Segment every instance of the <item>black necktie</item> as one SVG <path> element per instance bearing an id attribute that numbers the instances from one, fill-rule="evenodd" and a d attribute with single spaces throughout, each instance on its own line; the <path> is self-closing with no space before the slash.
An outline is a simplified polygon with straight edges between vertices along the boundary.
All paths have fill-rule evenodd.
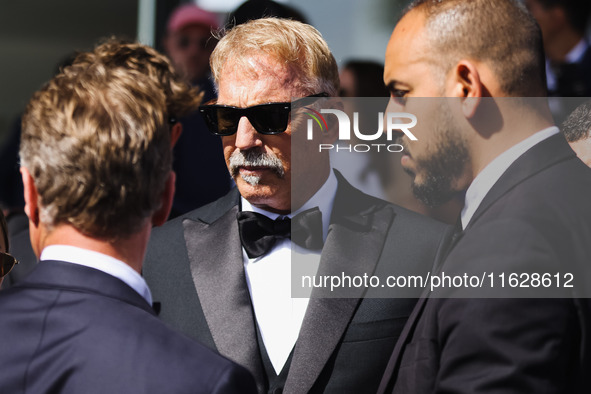
<path id="1" fill-rule="evenodd" d="M 293 219 L 287 218 L 278 218 L 273 220 L 262 214 L 247 211 L 238 213 L 237 216 L 241 241 L 243 246 L 246 251 L 249 258 L 254 258 L 259 257 L 267 253 L 273 246 L 278 239 L 285 238 L 289 238 L 295 243 L 307 249 L 316 250 L 322 249 L 323 244 L 322 227 L 322 215 L 318 208 L 313 208 L 295 215 Z"/>

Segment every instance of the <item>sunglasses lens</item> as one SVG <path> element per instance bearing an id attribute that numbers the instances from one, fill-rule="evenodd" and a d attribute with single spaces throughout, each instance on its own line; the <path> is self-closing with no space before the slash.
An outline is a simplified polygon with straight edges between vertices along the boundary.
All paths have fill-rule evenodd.
<path id="1" fill-rule="evenodd" d="M 7 254 L 0 252 L 0 277 L 3 277 L 9 273 L 12 269 L 16 263 L 16 260 L 11 256 Z"/>
<path id="2" fill-rule="evenodd" d="M 238 109 L 232 108 L 223 107 L 217 109 L 217 124 L 218 134 L 225 136 L 234 134 L 237 130 L 240 119 L 242 115 L 242 111 Z"/>
<path id="3" fill-rule="evenodd" d="M 249 109 L 248 119 L 256 130 L 260 133 L 265 134 L 278 134 L 284 132 L 287 128 L 289 122 L 290 108 L 290 104 L 276 103 L 271 104 L 266 104 L 253 107 Z"/>
<path id="4" fill-rule="evenodd" d="M 213 105 L 207 105 L 200 107 L 200 111 L 209 129 L 213 134 L 221 136 L 228 136 L 236 133 L 241 117 L 246 116 L 252 125 L 259 133 L 266 134 L 278 134 L 285 131 L 289 121 L 290 105 L 283 103 L 271 103 L 250 107 L 246 109 Z"/>
<path id="5" fill-rule="evenodd" d="M 237 132 L 239 122 L 242 117 L 246 116 L 256 131 L 262 134 L 273 135 L 285 132 L 289 123 L 291 109 L 292 105 L 298 106 L 298 99 L 292 103 L 272 103 L 257 105 L 245 108 L 240 108 L 231 106 L 217 105 L 203 105 L 199 109 L 210 131 L 214 134 L 220 136 L 228 136 Z M 328 93 L 322 93 L 306 96 L 306 98 L 315 97 L 328 97 Z"/>
<path id="6" fill-rule="evenodd" d="M 211 105 L 212 106 L 204 106 L 200 107 L 200 111 L 210 131 L 215 135 L 226 136 L 234 134 L 237 130 L 237 127 L 241 116 L 240 111 L 233 108 L 228 108 Z"/>

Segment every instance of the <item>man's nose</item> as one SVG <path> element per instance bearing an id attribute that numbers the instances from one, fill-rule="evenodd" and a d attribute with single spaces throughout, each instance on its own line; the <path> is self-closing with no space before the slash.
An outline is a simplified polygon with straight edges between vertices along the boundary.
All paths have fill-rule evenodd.
<path id="1" fill-rule="evenodd" d="M 242 117 L 239 122 L 236 135 L 236 141 L 235 146 L 241 150 L 246 150 L 258 146 L 262 146 L 262 141 L 260 138 L 261 136 L 251 124 L 247 117 Z"/>

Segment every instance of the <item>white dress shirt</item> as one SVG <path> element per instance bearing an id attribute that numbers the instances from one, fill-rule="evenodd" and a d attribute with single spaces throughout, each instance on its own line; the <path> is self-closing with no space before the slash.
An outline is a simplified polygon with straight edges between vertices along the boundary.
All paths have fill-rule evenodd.
<path id="1" fill-rule="evenodd" d="M 306 260 L 318 266 L 320 259 L 320 253 L 306 250 L 294 244 L 288 238 L 277 242 L 269 252 L 261 257 L 250 259 L 243 248 L 243 258 L 246 276 L 255 315 L 256 319 L 267 353 L 276 373 L 280 373 L 288 358 L 297 340 L 308 304 L 310 298 L 291 298 L 291 269 L 292 253 L 306 255 Z M 326 240 L 333 205 L 338 183 L 332 169 L 328 179 L 315 195 L 298 210 L 286 216 L 291 217 L 310 208 L 318 207 L 322 214 L 323 234 L 323 239 Z M 273 220 L 282 215 L 265 211 L 253 206 L 242 197 L 242 211 L 251 211 L 263 214 Z"/>
<path id="2" fill-rule="evenodd" d="M 534 134 L 510 148 L 498 156 L 493 160 L 478 174 L 469 187 L 466 192 L 465 199 L 465 204 L 461 214 L 462 228 L 465 229 L 484 198 L 498 180 L 514 161 L 535 145 L 559 132 L 558 127 L 553 126 L 540 131 Z"/>
<path id="3" fill-rule="evenodd" d="M 152 296 L 146 282 L 142 276 L 127 264 L 110 256 L 97 252 L 73 246 L 65 245 L 51 245 L 42 250 L 40 261 L 49 260 L 56 260 L 86 266 L 103 272 L 119 279 L 128 285 L 147 301 L 150 306 L 152 305 Z"/>

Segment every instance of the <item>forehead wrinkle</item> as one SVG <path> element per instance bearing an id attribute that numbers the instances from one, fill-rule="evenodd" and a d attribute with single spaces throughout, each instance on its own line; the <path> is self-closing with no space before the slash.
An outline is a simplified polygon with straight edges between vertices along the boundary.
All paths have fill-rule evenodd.
<path id="1" fill-rule="evenodd" d="M 290 101 L 292 96 L 299 96 L 296 87 L 297 77 L 295 73 L 290 71 L 286 65 L 268 56 L 250 56 L 242 61 L 231 60 L 225 64 L 220 77 L 220 97 L 219 104 L 232 105 L 242 107 L 278 101 L 285 102 Z"/>

